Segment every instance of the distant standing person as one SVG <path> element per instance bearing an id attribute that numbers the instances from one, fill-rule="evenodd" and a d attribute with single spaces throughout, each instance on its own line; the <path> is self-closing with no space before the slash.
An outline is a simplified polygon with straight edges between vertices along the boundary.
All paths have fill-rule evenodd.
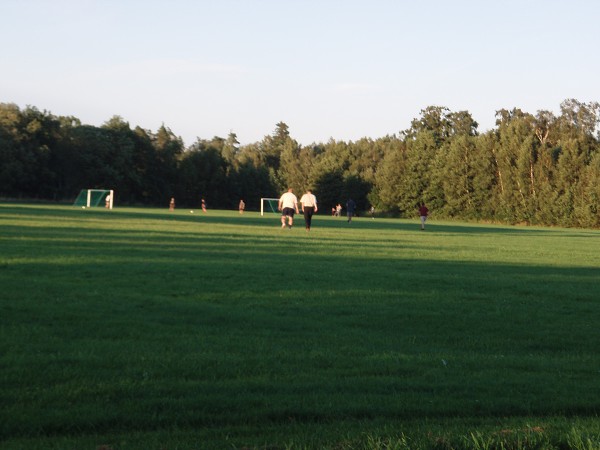
<path id="1" fill-rule="evenodd" d="M 356 205 L 353 199 L 349 198 L 346 204 L 347 212 L 347 219 L 348 223 L 350 223 L 355 212 Z"/>
<path id="2" fill-rule="evenodd" d="M 239 203 L 239 213 L 242 214 L 244 213 L 245 207 L 245 203 L 243 199 L 241 199 Z"/>
<path id="3" fill-rule="evenodd" d="M 203 212 L 206 213 L 207 210 L 206 203 L 204 198 L 202 198 L 201 201 L 201 207 Z"/>
<path id="4" fill-rule="evenodd" d="M 108 194 L 105 199 L 105 208 L 110 208 L 110 204 L 111 198 L 110 194 Z"/>
<path id="5" fill-rule="evenodd" d="M 300 202 L 302 206 L 304 217 L 306 229 L 307 233 L 311 229 L 312 217 L 318 210 L 317 204 L 317 200 L 314 194 L 313 195 L 310 189 L 301 197 Z"/>
<path id="6" fill-rule="evenodd" d="M 169 209 L 170 211 L 174 211 L 175 207 L 175 199 L 173 198 L 171 198 L 169 205 Z"/>
<path id="7" fill-rule="evenodd" d="M 376 207 L 372 206 L 371 205 L 370 212 L 372 219 L 376 218 L 375 217 L 375 208 Z"/>
<path id="8" fill-rule="evenodd" d="M 421 202 L 419 206 L 419 212 L 421 224 L 421 230 L 425 230 L 425 223 L 427 219 L 429 210 L 428 209 L 424 203 L 425 202 Z"/>
<path id="9" fill-rule="evenodd" d="M 286 223 L 286 219 L 287 217 L 288 228 L 292 229 L 294 213 L 299 213 L 298 206 L 297 197 L 293 193 L 293 189 L 288 187 L 288 191 L 281 196 L 279 200 L 278 206 L 278 210 L 282 211 L 281 222 L 281 227 L 285 229 Z"/>

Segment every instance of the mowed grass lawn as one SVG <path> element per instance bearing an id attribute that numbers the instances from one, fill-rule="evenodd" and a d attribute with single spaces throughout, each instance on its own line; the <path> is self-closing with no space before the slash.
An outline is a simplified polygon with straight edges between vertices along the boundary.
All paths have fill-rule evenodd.
<path id="1" fill-rule="evenodd" d="M 49 205 L 4 204 L 0 205 L 0 449 L 54 449 L 325 448 L 339 449 L 428 448 L 600 448 L 600 231 L 468 224 L 430 221 L 424 233 L 416 220 L 357 218 L 349 225 L 344 218 L 316 215 L 310 234 L 298 215 L 293 230 L 281 229 L 278 215 L 209 210 L 206 214 L 152 209 L 118 208 L 112 211 Z"/>

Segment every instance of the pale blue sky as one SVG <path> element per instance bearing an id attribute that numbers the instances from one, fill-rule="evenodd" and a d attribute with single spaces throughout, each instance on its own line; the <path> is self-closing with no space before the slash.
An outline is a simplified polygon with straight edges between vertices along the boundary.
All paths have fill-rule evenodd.
<path id="1" fill-rule="evenodd" d="M 304 145 L 332 139 L 354 141 L 364 137 L 377 138 L 409 128 L 411 122 L 427 105 L 445 106 L 454 111 L 469 110 L 483 132 L 494 127 L 496 109 L 518 107 L 533 114 L 542 109 L 558 113 L 561 101 L 571 97 L 583 102 L 600 101 L 600 1 L 590 0 L 428 0 L 424 1 L 384 0 L 168 0 L 0 0 L 0 102 L 34 106 L 57 115 L 73 115 L 87 124 L 99 126 L 117 114 L 131 124 L 155 131 L 164 123 L 189 146 L 199 137 L 204 139 L 236 133 L 241 144 L 253 143 L 272 133 L 280 120 L 288 124 L 291 136 Z"/>

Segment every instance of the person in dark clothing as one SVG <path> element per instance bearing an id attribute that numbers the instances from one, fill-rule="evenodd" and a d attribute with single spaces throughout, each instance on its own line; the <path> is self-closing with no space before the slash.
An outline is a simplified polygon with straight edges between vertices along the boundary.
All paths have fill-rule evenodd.
<path id="1" fill-rule="evenodd" d="M 347 212 L 347 219 L 348 223 L 350 223 L 355 213 L 356 205 L 353 199 L 349 198 L 346 204 Z"/>

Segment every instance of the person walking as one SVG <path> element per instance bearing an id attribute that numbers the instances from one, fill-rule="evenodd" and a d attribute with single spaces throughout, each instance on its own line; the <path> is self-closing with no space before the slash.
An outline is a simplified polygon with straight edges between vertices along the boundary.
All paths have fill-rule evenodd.
<path id="1" fill-rule="evenodd" d="M 301 198 L 300 203 L 301 203 L 304 216 L 306 231 L 309 232 L 311 228 L 312 218 L 313 214 L 318 211 L 317 200 L 314 194 L 313 195 L 309 188 Z"/>
<path id="2" fill-rule="evenodd" d="M 169 210 L 172 211 L 176 210 L 175 209 L 175 200 L 173 196 L 170 200 L 169 206 Z"/>
<path id="3" fill-rule="evenodd" d="M 351 223 L 353 215 L 354 215 L 355 211 L 356 205 L 353 199 L 349 198 L 346 204 L 347 212 L 347 219 L 348 223 Z"/>
<path id="4" fill-rule="evenodd" d="M 291 229 L 293 225 L 293 221 L 294 213 L 299 213 L 298 206 L 297 198 L 293 192 L 293 188 L 288 188 L 288 191 L 281 196 L 279 200 L 278 206 L 278 210 L 282 211 L 281 222 L 281 228 L 285 228 L 287 218 L 287 224 L 289 229 Z"/>
<path id="5" fill-rule="evenodd" d="M 243 199 L 241 199 L 239 203 L 239 213 L 242 214 L 244 213 L 245 207 L 245 203 Z"/>
<path id="6" fill-rule="evenodd" d="M 419 206 L 419 212 L 421 224 L 421 230 L 425 230 L 425 223 L 427 219 L 429 210 L 428 209 L 424 203 L 425 202 L 421 202 Z"/>

